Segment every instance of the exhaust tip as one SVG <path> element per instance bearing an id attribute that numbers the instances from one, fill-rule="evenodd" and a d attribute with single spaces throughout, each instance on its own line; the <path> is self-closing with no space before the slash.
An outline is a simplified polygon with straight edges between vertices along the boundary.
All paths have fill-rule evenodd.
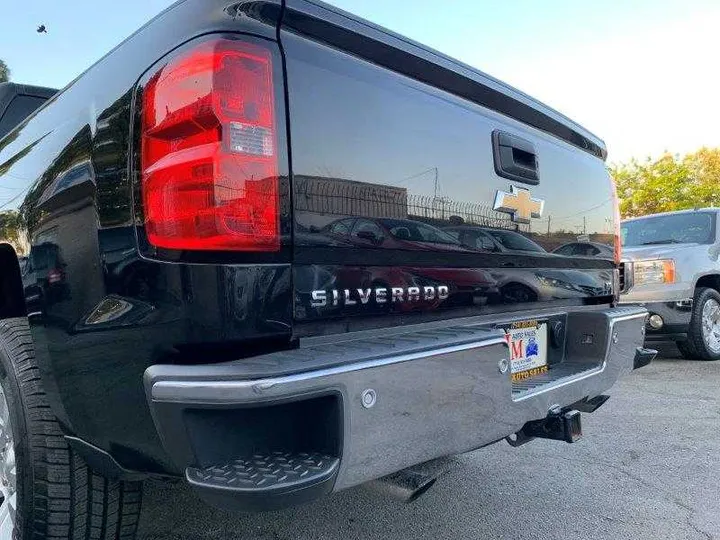
<path id="1" fill-rule="evenodd" d="M 414 502 L 434 486 L 439 476 L 446 472 L 455 464 L 455 460 L 451 458 L 441 458 L 408 468 L 373 481 L 368 484 L 372 489 L 406 503 Z"/>
<path id="2" fill-rule="evenodd" d="M 414 490 L 405 501 L 406 504 L 412 503 L 428 491 L 437 481 L 437 477 L 430 479 L 422 485 Z"/>

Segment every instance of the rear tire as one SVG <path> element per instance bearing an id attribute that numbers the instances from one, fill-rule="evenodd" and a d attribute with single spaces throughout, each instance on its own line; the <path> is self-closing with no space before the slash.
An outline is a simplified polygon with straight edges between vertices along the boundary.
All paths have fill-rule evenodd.
<path id="1" fill-rule="evenodd" d="M 695 292 L 687 341 L 676 342 L 683 358 L 710 361 L 720 360 L 720 293 L 714 289 L 708 288 L 698 288 Z"/>
<path id="2" fill-rule="evenodd" d="M 33 539 L 131 540 L 135 538 L 141 506 L 142 483 L 111 480 L 93 472 L 68 445 L 47 400 L 36 361 L 28 323 L 25 318 L 0 320 L 0 384 L 7 403 L 13 439 L 8 447 L 14 449 L 15 466 L 16 504 L 11 538 L 20 540 Z M 0 472 L 5 454 L 0 451 Z M 4 475 L 0 474 L 0 480 L 5 480 Z"/>

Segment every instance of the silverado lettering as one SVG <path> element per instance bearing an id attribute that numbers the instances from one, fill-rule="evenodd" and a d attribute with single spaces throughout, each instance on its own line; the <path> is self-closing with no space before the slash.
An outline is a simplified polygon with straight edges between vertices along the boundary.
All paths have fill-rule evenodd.
<path id="1" fill-rule="evenodd" d="M 311 307 L 325 307 L 329 303 L 334 306 L 343 305 L 364 305 L 372 301 L 378 304 L 385 304 L 390 296 L 392 302 L 409 302 L 430 301 L 435 299 L 444 300 L 449 297 L 449 286 L 441 285 L 436 287 L 432 286 L 416 287 L 369 288 L 365 289 L 360 288 L 350 289 L 315 290 L 311 292 Z"/>

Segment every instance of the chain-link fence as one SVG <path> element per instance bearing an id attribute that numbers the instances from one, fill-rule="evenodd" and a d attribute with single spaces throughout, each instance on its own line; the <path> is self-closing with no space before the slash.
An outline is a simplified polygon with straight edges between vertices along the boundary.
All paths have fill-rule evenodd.
<path id="1" fill-rule="evenodd" d="M 519 225 L 511 221 L 510 215 L 493 210 L 490 206 L 472 202 L 454 200 L 446 198 L 427 196 L 409 195 L 408 200 L 408 208 L 407 213 L 408 217 L 435 225 L 462 224 L 469 224 L 487 227 L 529 231 L 528 225 Z"/>
<path id="2" fill-rule="evenodd" d="M 358 216 L 382 218 L 407 218 L 407 189 L 331 178 L 295 176 L 294 180 L 295 206 L 296 210 L 332 216 Z"/>
<path id="3" fill-rule="evenodd" d="M 468 224 L 525 231 L 529 231 L 529 227 L 512 222 L 509 215 L 495 211 L 490 206 L 472 202 L 452 200 L 448 198 L 411 194 L 404 188 L 359 182 L 333 178 L 313 177 L 299 175 L 294 178 L 295 207 L 297 211 L 327 216 L 329 221 L 338 217 L 359 216 L 370 218 L 383 218 L 412 219 L 438 226 Z"/>

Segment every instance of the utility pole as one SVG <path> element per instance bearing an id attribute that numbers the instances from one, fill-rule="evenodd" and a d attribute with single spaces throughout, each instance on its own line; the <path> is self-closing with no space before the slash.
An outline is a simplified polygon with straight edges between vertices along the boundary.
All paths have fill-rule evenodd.
<path id="1" fill-rule="evenodd" d="M 433 210 L 433 218 L 436 219 L 436 215 L 435 212 L 437 211 L 438 195 L 439 173 L 437 167 L 434 167 L 434 192 L 432 204 Z M 445 214 L 444 202 L 441 197 L 440 201 L 442 204 L 441 213 L 441 217 L 440 219 L 444 221 L 444 212 Z"/>
<path id="2" fill-rule="evenodd" d="M 583 216 L 583 234 L 585 235 L 587 234 L 586 217 L 587 216 Z"/>
<path id="3" fill-rule="evenodd" d="M 548 238 L 550 236 L 551 226 L 551 217 L 549 214 L 548 218 L 547 233 Z"/>

